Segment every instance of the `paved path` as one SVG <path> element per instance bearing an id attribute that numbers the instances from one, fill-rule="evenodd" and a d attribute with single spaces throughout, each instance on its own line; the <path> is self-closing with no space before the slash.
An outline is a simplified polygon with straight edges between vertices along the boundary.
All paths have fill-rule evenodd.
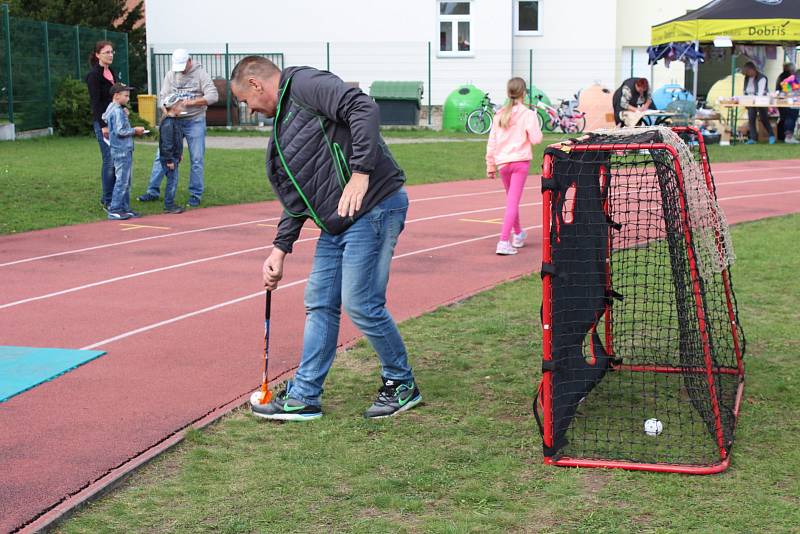
<path id="1" fill-rule="evenodd" d="M 259 382 L 263 336 L 263 292 L 260 286 L 260 267 L 269 250 L 281 209 L 277 202 L 192 210 L 179 216 L 160 215 L 124 222 L 105 221 L 0 237 L 0 345 L 103 349 L 107 355 L 0 404 L 0 532 L 14 530 L 38 518 L 39 527 L 178 440 L 187 426 L 210 421 L 243 402 Z M 541 206 L 538 177 L 533 177 L 523 194 L 521 218 L 531 235 L 529 245 L 516 256 L 502 257 L 493 254 L 506 197 L 498 182 L 485 180 L 408 187 L 411 204 L 407 224 L 397 248 L 389 291 L 390 310 L 399 322 L 540 269 Z M 800 211 L 800 160 L 714 165 L 718 197 L 730 223 Z M 303 294 L 318 231 L 307 226 L 286 265 L 286 277 L 273 299 L 271 361 L 273 377 L 291 372 L 297 366 L 304 317 Z M 350 343 L 359 335 L 351 323 L 343 319 L 340 344 Z M 538 304 L 531 301 L 532 320 Z"/>
<path id="2" fill-rule="evenodd" d="M 263 137 L 258 136 L 250 137 L 224 136 L 206 136 L 206 148 L 213 148 L 236 149 L 265 149 L 269 135 L 265 132 Z M 395 137 L 385 137 L 387 144 L 441 143 L 448 142 L 476 142 L 485 143 L 487 139 L 481 138 L 460 138 L 456 137 L 452 138 L 424 137 L 415 138 Z"/>

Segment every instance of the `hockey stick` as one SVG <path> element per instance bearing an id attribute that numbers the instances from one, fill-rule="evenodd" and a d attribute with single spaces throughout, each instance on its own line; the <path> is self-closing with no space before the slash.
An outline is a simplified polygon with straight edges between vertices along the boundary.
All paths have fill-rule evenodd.
<path id="1" fill-rule="evenodd" d="M 271 300 L 271 291 L 266 289 L 265 310 L 265 314 L 264 357 L 264 365 L 262 377 L 262 384 L 260 390 L 256 391 L 251 397 L 251 404 L 265 404 L 271 401 L 272 395 L 272 391 L 269 390 L 268 383 L 269 340 L 270 330 Z"/>

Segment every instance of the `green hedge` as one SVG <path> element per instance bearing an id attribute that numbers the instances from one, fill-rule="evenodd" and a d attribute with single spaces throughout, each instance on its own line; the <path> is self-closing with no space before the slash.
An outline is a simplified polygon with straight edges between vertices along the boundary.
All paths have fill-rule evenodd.
<path id="1" fill-rule="evenodd" d="M 60 136 L 80 136 L 92 134 L 93 130 L 92 124 L 93 120 L 87 85 L 83 82 L 67 77 L 60 85 L 54 99 L 53 108 L 54 129 Z M 131 111 L 129 117 L 130 122 L 132 126 L 142 126 L 149 129 L 150 125 L 136 113 Z M 157 129 L 150 134 L 157 138 Z"/>
<path id="2" fill-rule="evenodd" d="M 54 128 L 57 133 L 64 136 L 86 135 L 92 132 L 92 114 L 89 97 L 88 89 L 85 83 L 71 78 L 65 78 L 57 90 L 53 103 L 53 118 Z"/>

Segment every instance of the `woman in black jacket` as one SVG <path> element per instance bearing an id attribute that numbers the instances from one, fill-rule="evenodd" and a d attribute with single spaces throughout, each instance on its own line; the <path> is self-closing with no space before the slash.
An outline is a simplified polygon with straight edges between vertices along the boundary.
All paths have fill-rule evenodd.
<path id="1" fill-rule="evenodd" d="M 89 93 L 93 119 L 93 127 L 100 149 L 102 160 L 101 174 L 102 186 L 101 204 L 106 211 L 111 200 L 115 182 L 115 174 L 109 146 L 106 141 L 108 137 L 108 128 L 102 116 L 111 101 L 110 88 L 116 81 L 110 67 L 114 58 L 113 44 L 108 41 L 98 41 L 89 57 L 91 68 L 85 78 Z"/>

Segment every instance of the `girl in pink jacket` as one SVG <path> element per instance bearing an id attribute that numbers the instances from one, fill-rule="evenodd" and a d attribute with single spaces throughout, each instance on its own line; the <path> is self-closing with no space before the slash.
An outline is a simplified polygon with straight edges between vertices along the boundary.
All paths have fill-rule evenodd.
<path id="1" fill-rule="evenodd" d="M 542 135 L 535 112 L 528 108 L 524 103 L 524 98 L 527 92 L 525 81 L 521 78 L 515 77 L 508 81 L 507 88 L 508 101 L 494 118 L 487 146 L 486 156 L 487 176 L 494 180 L 498 168 L 507 194 L 506 209 L 500 238 L 496 250 L 497 255 L 512 255 L 517 253 L 517 248 L 523 247 L 527 234 L 521 227 L 519 217 L 519 204 L 527 177 L 532 157 L 532 145 L 542 142 Z"/>

